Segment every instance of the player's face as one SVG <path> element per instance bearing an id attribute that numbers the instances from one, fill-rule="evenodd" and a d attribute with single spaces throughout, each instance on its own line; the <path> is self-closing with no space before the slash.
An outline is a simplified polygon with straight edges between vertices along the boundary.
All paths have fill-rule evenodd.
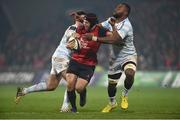
<path id="1" fill-rule="evenodd" d="M 115 18 L 119 18 L 126 14 L 126 8 L 123 4 L 119 4 L 115 9 L 113 13 L 113 15 Z"/>
<path id="2" fill-rule="evenodd" d="M 80 15 L 80 20 L 83 24 L 83 22 L 85 19 L 85 15 Z"/>
<path id="3" fill-rule="evenodd" d="M 78 27 L 82 27 L 83 26 L 83 22 L 85 18 L 85 15 L 80 15 L 78 19 L 76 19 L 76 24 Z"/>
<path id="4" fill-rule="evenodd" d="M 87 31 L 90 29 L 90 22 L 89 22 L 86 20 L 84 20 L 83 24 L 85 28 L 86 32 Z"/>
<path id="5" fill-rule="evenodd" d="M 83 22 L 85 18 L 85 15 L 80 15 L 78 19 L 75 20 L 76 22 L 77 27 L 82 27 L 83 26 Z"/>

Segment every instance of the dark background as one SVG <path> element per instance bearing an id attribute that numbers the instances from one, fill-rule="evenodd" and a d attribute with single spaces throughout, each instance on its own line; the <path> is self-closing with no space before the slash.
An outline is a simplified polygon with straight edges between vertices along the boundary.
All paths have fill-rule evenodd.
<path id="1" fill-rule="evenodd" d="M 84 10 L 96 13 L 98 16 L 100 21 L 104 21 L 112 14 L 113 10 L 118 3 L 123 2 L 130 4 L 131 8 L 130 20 L 134 28 L 134 41 L 138 54 L 138 70 L 180 70 L 180 22 L 180 0 L 128 0 L 124 1 L 116 0 L 50 0 L 1 0 L 0 3 L 0 70 L 4 71 L 7 70 L 33 70 L 46 69 L 50 68 L 51 56 L 58 45 L 64 32 L 69 25 L 73 24 L 72 19 L 68 15 L 69 12 L 76 10 Z M 106 57 L 107 53 L 107 45 L 103 45 L 100 49 L 98 58 L 99 60 L 99 64 L 105 68 L 107 68 L 108 64 Z"/>

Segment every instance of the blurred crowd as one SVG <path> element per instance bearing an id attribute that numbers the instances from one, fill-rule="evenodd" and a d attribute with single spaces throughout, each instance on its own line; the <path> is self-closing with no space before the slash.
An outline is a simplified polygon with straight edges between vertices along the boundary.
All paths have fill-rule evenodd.
<path id="1" fill-rule="evenodd" d="M 134 26 L 135 38 L 135 44 L 139 54 L 139 65 L 138 65 L 140 69 L 148 69 L 152 70 L 156 69 L 158 70 L 171 69 L 180 70 L 180 49 L 179 47 L 180 43 L 179 39 L 180 35 L 180 6 L 179 8 L 180 2 L 172 1 L 155 1 L 153 2 L 142 2 L 141 4 L 137 4 L 135 9 L 132 14 L 133 14 L 132 18 Z"/>
<path id="2" fill-rule="evenodd" d="M 52 30 L 48 28 L 46 29 L 34 31 L 26 31 L 22 33 L 19 34 L 13 31 L 10 31 L 5 42 L 3 44 L 2 42 L 4 48 L 2 53 L 0 55 L 0 66 L 3 68 L 21 69 L 29 69 L 27 70 L 36 69 L 40 69 L 45 68 L 50 65 L 52 52 L 54 51 L 57 46 L 58 42 L 56 37 L 58 36 L 51 31 Z"/>
<path id="3" fill-rule="evenodd" d="M 165 1 L 157 0 L 151 1 L 133 2 L 129 2 L 132 7 L 132 11 L 130 15 L 130 19 L 133 25 L 134 29 L 134 41 L 138 54 L 138 70 L 180 70 L 180 40 L 178 40 L 180 37 L 180 9 L 179 4 L 170 0 Z M 8 33 L 6 39 L 0 41 L 1 46 L 0 57 L 0 68 L 4 69 L 8 68 L 29 69 L 43 69 L 49 67 L 51 60 L 51 56 L 58 45 L 65 30 L 61 28 L 64 28 L 68 26 L 63 26 L 64 22 L 58 22 L 51 25 L 44 26 L 35 30 L 27 30 L 23 32 L 19 33 L 12 29 Z M 103 45 L 100 49 L 99 54 L 99 64 L 107 67 L 108 63 L 106 57 L 107 51 L 107 45 Z M 105 15 L 112 11 L 112 8 L 108 8 L 103 11 Z"/>

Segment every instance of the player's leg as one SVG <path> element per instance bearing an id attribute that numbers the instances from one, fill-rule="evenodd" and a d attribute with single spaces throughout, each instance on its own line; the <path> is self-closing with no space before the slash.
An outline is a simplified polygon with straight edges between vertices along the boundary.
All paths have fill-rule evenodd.
<path id="1" fill-rule="evenodd" d="M 69 110 L 69 101 L 67 93 L 67 87 L 64 93 L 64 97 L 62 106 L 60 107 L 60 111 L 63 112 L 68 112 Z M 62 77 L 66 80 L 66 71 L 65 69 L 62 73 Z"/>
<path id="2" fill-rule="evenodd" d="M 65 77 L 66 79 L 66 71 L 69 63 L 69 59 L 65 57 L 52 57 L 52 68 L 54 68 L 54 72 L 57 73 L 59 73 L 60 72 L 62 77 L 66 80 Z M 65 90 L 65 93 L 62 108 L 61 106 L 61 111 L 67 112 L 68 110 L 69 112 L 69 106 L 67 93 Z"/>
<path id="3" fill-rule="evenodd" d="M 60 105 L 60 112 L 69 112 L 70 108 L 69 110 L 69 101 L 67 92 L 67 88 L 64 93 L 64 97 L 63 102 L 61 107 Z"/>
<path id="4" fill-rule="evenodd" d="M 18 88 L 17 91 L 16 95 L 15 102 L 18 103 L 21 97 L 27 94 L 35 92 L 48 91 L 52 91 L 56 89 L 59 84 L 60 81 L 62 77 L 61 72 L 62 71 L 63 71 L 65 67 L 58 67 L 63 65 L 62 64 L 62 63 L 58 61 L 59 59 L 52 58 L 52 66 L 51 70 L 50 75 L 47 81 L 46 80 L 43 82 L 41 82 L 37 84 L 33 85 L 29 87 L 23 88 Z"/>
<path id="5" fill-rule="evenodd" d="M 127 109 L 128 107 L 128 93 L 132 86 L 134 82 L 134 78 L 136 70 L 136 63 L 131 61 L 130 62 L 126 62 L 123 66 L 123 69 L 126 76 L 124 83 L 124 87 L 122 91 L 121 106 L 122 109 Z"/>
<path id="6" fill-rule="evenodd" d="M 104 112 L 104 113 L 112 111 L 113 109 L 117 107 L 117 104 L 115 96 L 116 96 L 117 89 L 116 85 L 117 86 L 118 81 L 122 74 L 121 72 L 119 73 L 113 74 L 109 74 L 108 77 L 108 86 L 107 90 L 108 90 L 109 101 L 110 101 L 108 105 L 101 111 Z"/>
<path id="7" fill-rule="evenodd" d="M 76 85 L 76 90 L 80 95 L 80 106 L 83 107 L 86 103 L 86 94 L 87 90 L 86 92 L 86 87 L 91 79 L 92 75 L 93 76 L 95 68 L 95 66 L 92 66 L 80 64 L 79 66 L 79 70 L 80 72 L 78 74 L 78 79 Z"/>
<path id="8" fill-rule="evenodd" d="M 59 79 L 60 75 L 57 75 L 51 74 L 48 79 L 47 81 L 38 83 L 38 84 L 33 85 L 29 87 L 23 88 L 18 88 L 17 91 L 15 100 L 16 104 L 18 103 L 21 97 L 30 93 L 36 92 L 47 91 L 51 91 L 55 90 L 55 87 L 56 89 L 58 85 L 60 80 Z"/>
<path id="9" fill-rule="evenodd" d="M 59 83 L 58 77 L 59 79 L 58 75 L 59 77 L 60 75 L 51 74 L 48 79 L 47 81 L 43 82 L 41 82 L 32 86 L 25 88 L 24 88 L 22 92 L 25 94 L 32 93 L 32 92 L 47 91 L 52 91 L 56 89 Z"/>
<path id="10" fill-rule="evenodd" d="M 86 90 L 86 86 L 88 85 L 88 81 L 82 78 L 78 78 L 76 84 L 76 88 L 75 86 L 76 91 L 80 94 L 80 106 L 83 107 L 86 103 L 86 95 L 87 91 Z"/>
<path id="11" fill-rule="evenodd" d="M 79 71 L 79 63 L 71 59 L 69 63 L 69 66 L 67 70 L 66 76 L 67 86 L 67 90 L 68 98 L 72 108 L 71 111 L 73 112 L 77 112 L 76 101 L 75 85 L 77 80 L 77 78 Z"/>
<path id="12" fill-rule="evenodd" d="M 71 111 L 73 112 L 77 112 L 76 101 L 76 99 L 75 86 L 77 79 L 77 75 L 76 75 L 72 73 L 68 73 L 66 74 L 67 86 L 67 90 L 68 98 L 72 108 Z"/>

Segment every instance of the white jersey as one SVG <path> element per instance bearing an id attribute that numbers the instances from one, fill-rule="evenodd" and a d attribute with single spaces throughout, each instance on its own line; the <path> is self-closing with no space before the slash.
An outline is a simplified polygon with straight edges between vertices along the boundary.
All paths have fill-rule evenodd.
<path id="1" fill-rule="evenodd" d="M 131 61 L 135 63 L 136 65 L 137 59 L 137 55 L 135 47 L 133 41 L 133 29 L 131 24 L 128 18 L 127 18 L 122 21 L 118 23 L 115 23 L 115 27 L 118 33 L 123 40 L 123 43 L 119 43 L 113 44 L 110 45 L 110 64 L 108 73 L 111 74 L 113 74 L 121 72 L 122 69 L 123 71 L 123 65 L 128 62 Z M 101 23 L 102 26 L 107 29 L 111 31 L 113 31 L 111 24 L 109 22 L 110 17 L 109 19 Z"/>
<path id="2" fill-rule="evenodd" d="M 127 18 L 122 21 L 118 23 L 115 23 L 115 27 L 117 31 L 123 40 L 125 42 L 122 44 L 112 44 L 111 48 L 113 52 L 113 56 L 116 57 L 126 57 L 130 55 L 137 55 L 135 47 L 133 41 L 133 29 L 131 24 L 128 18 Z M 103 27 L 108 29 L 108 30 L 112 31 L 112 27 L 108 21 L 109 21 L 109 19 L 101 23 Z"/>
<path id="3" fill-rule="evenodd" d="M 69 38 L 72 34 L 76 32 L 76 25 L 73 25 L 69 26 L 67 30 L 65 32 L 60 42 L 60 43 L 56 49 L 52 57 L 57 57 L 66 58 L 70 58 L 71 54 L 71 50 L 70 50 L 66 48 L 67 42 Z"/>
<path id="4" fill-rule="evenodd" d="M 60 43 L 56 49 L 52 57 L 52 66 L 50 74 L 54 74 L 56 75 L 63 71 L 67 69 L 69 61 L 71 54 L 71 50 L 67 49 L 66 46 L 68 40 L 71 35 L 75 32 L 76 32 L 76 27 L 77 26 L 73 25 L 69 27 L 68 28 L 65 32 Z"/>

